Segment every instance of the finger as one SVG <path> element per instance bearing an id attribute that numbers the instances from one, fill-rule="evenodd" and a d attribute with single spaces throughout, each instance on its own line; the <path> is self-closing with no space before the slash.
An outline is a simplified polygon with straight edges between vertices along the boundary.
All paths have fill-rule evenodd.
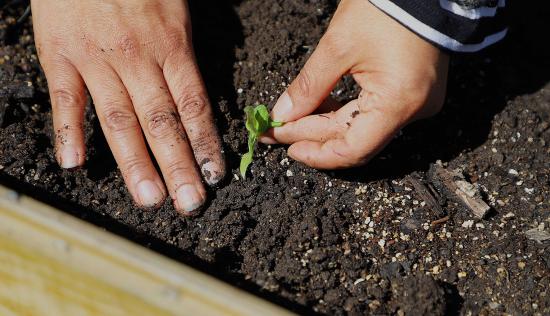
<path id="1" fill-rule="evenodd" d="M 324 114 L 310 115 L 295 121 L 285 123 L 283 126 L 271 129 L 259 138 L 259 142 L 271 144 L 269 143 L 291 144 L 298 141 L 309 140 L 323 142 L 333 137 L 337 132 L 336 114 L 333 112 Z"/>
<path id="2" fill-rule="evenodd" d="M 69 61 L 63 57 L 56 57 L 52 59 L 47 59 L 42 62 L 44 70 L 48 83 L 52 107 L 55 136 L 56 157 L 61 167 L 68 169 L 83 165 L 85 158 L 85 145 L 83 129 L 84 114 L 86 99 L 84 83 L 79 73 Z"/>
<path id="3" fill-rule="evenodd" d="M 358 101 L 353 101 L 344 107 L 350 107 L 353 109 L 360 108 L 359 112 L 352 111 L 355 115 L 351 118 L 349 127 L 342 137 L 331 139 L 325 142 L 305 140 L 295 143 L 289 147 L 288 153 L 291 158 L 302 162 L 314 168 L 321 169 L 333 169 L 346 168 L 363 164 L 369 160 L 381 150 L 390 141 L 401 126 L 401 120 L 393 112 L 385 110 L 385 107 L 371 104 L 367 104 L 363 106 L 358 105 Z"/>
<path id="4" fill-rule="evenodd" d="M 148 143 L 152 150 L 159 165 L 176 209 L 184 214 L 189 214 L 201 206 L 206 198 L 205 190 L 198 172 L 194 157 L 175 105 L 166 83 L 162 70 L 158 65 L 152 63 L 143 65 L 131 73 L 125 72 L 121 74 L 123 82 L 128 89 L 134 106 Z"/>
<path id="5" fill-rule="evenodd" d="M 199 70 L 195 64 L 194 57 L 182 51 L 167 58 L 163 66 L 163 72 L 171 94 L 176 105 L 178 113 L 187 135 L 194 154 L 195 159 L 199 166 L 203 177 L 208 184 L 213 185 L 219 182 L 225 175 L 226 170 L 222 149 L 221 141 L 215 124 L 207 94 L 203 84 Z"/>
<path id="6" fill-rule="evenodd" d="M 158 206 L 165 200 L 166 192 L 163 182 L 156 170 L 150 158 L 140 126 L 127 91 L 117 74 L 110 67 L 84 72 L 84 77 L 93 99 L 96 107 L 96 111 L 107 141 L 126 183 L 129 190 L 137 204 L 146 207 Z"/>
<path id="7" fill-rule="evenodd" d="M 311 113 L 325 100 L 342 75 L 349 69 L 347 62 L 340 57 L 333 43 L 332 35 L 328 33 L 320 41 L 316 49 L 310 57 L 298 75 L 293 81 L 288 88 L 279 98 L 273 109 L 272 114 L 273 119 L 279 121 L 287 122 L 295 120 Z"/>
<path id="8" fill-rule="evenodd" d="M 287 122 L 281 127 L 270 129 L 259 138 L 259 142 L 267 144 L 277 144 L 275 143 L 290 144 L 302 140 L 310 140 L 321 141 L 330 137 L 338 126 L 332 118 L 336 115 L 334 112 L 342 108 L 342 104 L 331 97 L 328 97 L 319 107 L 315 112 L 317 115 L 306 116 L 293 122 Z"/>

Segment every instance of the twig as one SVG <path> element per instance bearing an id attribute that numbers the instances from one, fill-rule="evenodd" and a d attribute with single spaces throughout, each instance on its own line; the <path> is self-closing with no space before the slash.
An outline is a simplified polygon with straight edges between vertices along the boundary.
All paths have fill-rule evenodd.
<path id="1" fill-rule="evenodd" d="M 442 224 L 446 222 L 451 218 L 448 215 L 444 217 L 433 221 L 432 220 L 431 225 L 432 227 Z"/>
<path id="2" fill-rule="evenodd" d="M 466 181 L 461 171 L 455 170 L 450 171 L 436 164 L 431 166 L 429 173 L 432 181 L 438 187 L 451 198 L 452 198 L 466 207 L 478 218 L 484 218 L 491 208 L 482 198 L 477 187 Z"/>
<path id="3" fill-rule="evenodd" d="M 409 175 L 405 179 L 405 181 L 411 184 L 421 200 L 423 200 L 431 211 L 437 215 L 438 217 L 444 215 L 445 213 L 438 201 L 434 195 L 438 193 L 436 193 L 431 190 L 417 178 Z"/>
<path id="4" fill-rule="evenodd" d="M 28 5 L 23 14 L 17 19 L 16 24 L 20 24 L 24 22 L 29 16 L 31 12 L 31 7 L 32 6 Z"/>

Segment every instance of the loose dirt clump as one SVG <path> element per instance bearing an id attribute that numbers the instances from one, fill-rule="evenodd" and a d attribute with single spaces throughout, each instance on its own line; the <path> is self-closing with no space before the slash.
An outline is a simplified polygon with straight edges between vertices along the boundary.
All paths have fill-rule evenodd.
<path id="1" fill-rule="evenodd" d="M 30 20 L 16 24 L 25 7 L 21 4 L 0 8 L 0 182 L 55 205 L 72 214 L 209 273 L 301 313 L 342 314 L 550 314 L 550 241 L 538 238 L 550 230 L 550 45 L 544 36 L 550 11 L 546 2 L 511 3 L 512 22 L 508 39 L 483 53 L 453 57 L 447 102 L 441 114 L 408 127 L 366 167 L 348 171 L 320 172 L 288 159 L 283 146 L 259 146 L 247 180 L 238 180 L 240 154 L 246 151 L 246 133 L 243 120 L 244 106 L 263 103 L 271 106 L 302 66 L 323 33 L 336 6 L 336 1 L 195 1 L 191 3 L 198 60 L 204 75 L 225 146 L 230 174 L 218 189 L 212 189 L 207 207 L 198 217 L 180 218 L 168 202 L 155 212 L 134 207 L 102 134 L 91 105 L 86 114 L 87 161 L 81 170 L 61 171 L 54 159 L 50 108 L 45 79 L 37 61 Z M 428 171 L 435 163 L 448 170 L 459 170 L 464 180 L 492 208 L 482 220 L 435 183 Z M 332 92 L 334 97 L 345 102 L 360 92 L 348 77 Z"/>

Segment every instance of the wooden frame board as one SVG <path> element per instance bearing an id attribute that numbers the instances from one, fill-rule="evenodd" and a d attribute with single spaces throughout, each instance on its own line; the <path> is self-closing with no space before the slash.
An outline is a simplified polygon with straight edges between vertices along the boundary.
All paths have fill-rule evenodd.
<path id="1" fill-rule="evenodd" d="M 207 315 L 289 315 L 288 311 L 189 267 L 161 255 L 37 201 L 0 186 L 0 315 Z"/>

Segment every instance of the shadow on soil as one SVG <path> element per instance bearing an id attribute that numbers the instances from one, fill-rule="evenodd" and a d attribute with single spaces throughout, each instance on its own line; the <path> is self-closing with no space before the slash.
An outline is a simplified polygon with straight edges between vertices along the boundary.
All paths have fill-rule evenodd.
<path id="1" fill-rule="evenodd" d="M 440 285 L 444 288 L 445 292 L 445 298 L 447 305 L 445 315 L 452 316 L 459 316 L 464 302 L 464 299 L 460 296 L 458 288 L 453 284 L 445 282 L 441 282 Z"/>

